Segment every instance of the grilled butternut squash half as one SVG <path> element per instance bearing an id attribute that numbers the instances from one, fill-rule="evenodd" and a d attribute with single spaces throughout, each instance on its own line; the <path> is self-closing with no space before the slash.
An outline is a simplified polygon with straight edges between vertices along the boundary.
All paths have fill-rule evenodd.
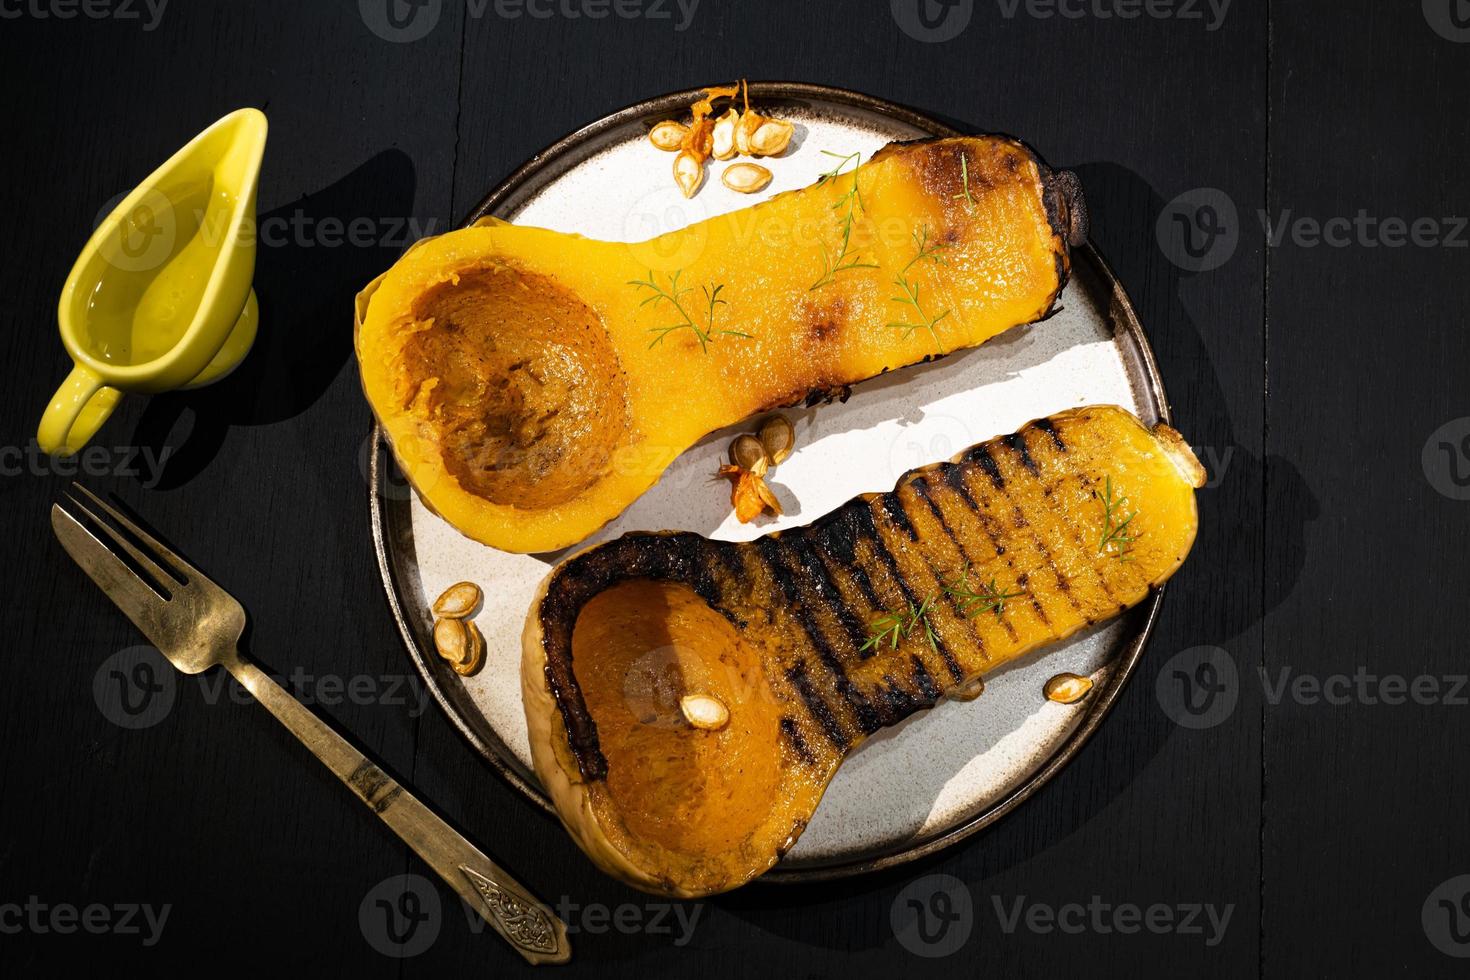
<path id="1" fill-rule="evenodd" d="M 1069 272 L 1069 247 L 1085 240 L 1085 213 L 1075 177 L 1051 171 L 1018 141 L 985 135 L 888 146 L 863 165 L 804 189 L 640 243 L 612 243 L 494 220 L 421 242 L 359 296 L 356 346 L 363 387 L 401 468 L 426 504 L 468 536 L 506 551 L 537 553 L 576 543 L 612 518 L 650 487 L 678 454 L 709 432 L 766 409 L 845 395 L 850 384 L 970 345 L 1049 314 Z"/>
<path id="2" fill-rule="evenodd" d="M 648 891 L 692 898 L 731 889 L 766 871 L 797 841 L 843 758 L 866 738 L 992 669 L 1140 602 L 1183 563 L 1197 532 L 1193 489 L 1204 484 L 1204 470 L 1177 432 L 1161 424 L 1149 429 L 1122 408 L 1099 406 L 1064 412 L 902 476 L 893 492 L 858 497 L 813 523 L 744 543 L 713 541 L 691 533 L 631 534 L 575 555 L 550 573 L 531 609 L 523 636 L 522 686 L 536 772 L 573 839 L 607 872 Z M 728 710 L 728 723 L 714 730 L 691 725 L 680 705 L 689 694 L 714 698 Z M 924 611 L 907 629 L 883 631 L 886 613 Z"/>

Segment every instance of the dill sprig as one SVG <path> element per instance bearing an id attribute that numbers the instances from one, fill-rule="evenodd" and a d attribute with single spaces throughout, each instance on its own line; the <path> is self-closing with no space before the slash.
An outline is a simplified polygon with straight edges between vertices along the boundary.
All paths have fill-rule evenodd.
<path id="1" fill-rule="evenodd" d="M 877 268 L 876 263 L 864 262 L 853 252 L 851 238 L 858 210 L 865 210 L 858 181 L 858 169 L 855 164 L 850 173 L 852 180 L 850 189 L 831 206 L 832 211 L 840 211 L 841 246 L 834 258 L 827 245 L 823 244 L 822 249 L 824 268 L 823 274 L 808 290 L 813 291 L 832 282 L 839 273 L 860 268 Z M 838 159 L 837 164 L 830 170 L 819 175 L 818 186 L 844 175 L 844 168 L 861 160 L 860 152 L 844 155 L 824 150 L 822 154 Z"/>
<path id="2" fill-rule="evenodd" d="M 1098 552 L 1123 561 L 1131 560 L 1131 548 L 1137 536 L 1128 533 L 1131 522 L 1137 515 L 1137 510 L 1119 520 L 1118 516 L 1130 506 L 1127 495 L 1114 497 L 1110 474 L 1105 480 L 1104 492 L 1094 491 L 1094 495 L 1104 503 L 1104 522 L 1098 546 Z"/>
<path id="3" fill-rule="evenodd" d="M 733 329 L 715 329 L 715 320 L 718 307 L 728 303 L 719 297 L 725 285 L 700 286 L 705 299 L 704 327 L 698 323 L 686 308 L 684 297 L 692 291 L 692 287 L 681 287 L 678 282 L 683 270 L 677 270 L 669 275 L 669 285 L 666 289 L 657 283 L 651 269 L 647 279 L 628 281 L 629 285 L 652 292 L 638 304 L 640 308 L 666 302 L 680 315 L 681 322 L 649 328 L 649 332 L 657 335 L 649 345 L 650 349 L 659 344 L 672 333 L 687 329 L 693 332 L 702 350 L 707 353 L 708 344 L 717 336 L 734 336 L 753 339 L 749 334 Z"/>
<path id="4" fill-rule="evenodd" d="M 923 226 L 912 234 L 916 249 L 915 254 L 903 268 L 893 282 L 903 294 L 891 297 L 891 301 L 911 307 L 918 322 L 905 321 L 889 322 L 888 327 L 904 330 L 904 340 L 920 329 L 927 330 L 933 339 L 940 354 L 946 353 L 937 334 L 936 325 L 951 313 L 949 308 L 934 316 L 927 315 L 920 300 L 920 286 L 908 276 L 909 270 L 919 262 L 928 261 L 936 265 L 944 265 L 945 261 L 938 251 L 949 246 L 944 243 L 930 243 L 928 227 Z"/>
<path id="5" fill-rule="evenodd" d="M 944 584 L 943 588 L 945 592 L 954 598 L 963 616 L 972 618 L 986 612 L 993 612 L 998 619 L 1002 615 L 1007 600 L 1026 595 L 1025 591 L 1006 592 L 999 588 L 994 577 L 989 582 L 978 586 L 972 586 L 969 580 L 971 568 L 968 563 L 962 573 L 953 580 Z"/>
<path id="6" fill-rule="evenodd" d="M 968 178 L 967 153 L 962 149 L 960 153 L 962 165 L 963 192 L 952 195 L 955 198 L 964 197 L 969 205 L 973 207 L 975 203 L 971 194 Z"/>
<path id="7" fill-rule="evenodd" d="M 875 618 L 871 624 L 869 637 L 859 649 L 860 653 L 872 649 L 881 649 L 885 642 L 892 649 L 896 649 L 900 641 L 911 635 L 921 626 L 925 637 L 930 646 L 937 651 L 938 647 L 936 635 L 928 619 L 928 611 L 937 595 L 931 595 L 916 607 L 910 600 L 906 609 L 895 612 L 886 612 Z"/>

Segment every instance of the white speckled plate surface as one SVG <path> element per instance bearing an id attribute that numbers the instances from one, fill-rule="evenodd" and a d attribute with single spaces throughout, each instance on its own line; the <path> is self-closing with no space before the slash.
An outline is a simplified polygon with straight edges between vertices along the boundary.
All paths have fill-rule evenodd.
<path id="1" fill-rule="evenodd" d="M 981 347 L 858 385 L 847 403 L 786 412 L 795 424 L 798 452 L 774 472 L 774 488 L 787 511 L 780 520 L 742 526 L 731 516 L 726 482 L 710 482 L 733 430 L 715 433 L 682 455 L 654 488 L 584 545 L 634 530 L 679 529 L 737 541 L 813 520 L 859 492 L 889 490 L 901 473 L 1059 410 L 1089 403 L 1120 403 L 1151 423 L 1167 413 L 1149 350 L 1125 296 L 1090 247 L 1074 250 L 1074 277 L 1061 298 L 1062 312 L 1043 323 L 1013 329 Z M 804 835 L 773 874 L 777 878 L 830 876 L 894 864 L 965 836 L 1012 808 L 1066 761 L 1104 714 L 1139 654 L 1158 602 L 1157 597 L 1127 616 L 1013 664 L 987 678 L 985 694 L 972 703 L 943 702 L 866 742 L 840 769 Z M 671 158 L 645 142 L 646 121 L 670 116 L 695 97 L 681 93 L 625 110 L 573 135 L 532 160 L 489 197 L 477 213 L 604 239 L 637 241 L 814 181 L 832 162 L 820 150 L 868 155 L 890 140 L 950 133 L 943 125 L 866 97 L 813 87 L 770 83 L 751 86 L 752 102 L 797 124 L 796 146 L 780 159 L 764 160 L 775 180 L 761 196 L 741 196 L 719 185 L 717 162 L 696 199 L 687 202 L 671 183 Z M 380 452 L 373 460 L 373 518 L 385 583 L 413 659 L 460 730 L 512 782 L 545 807 L 531 764 L 518 681 L 521 630 L 534 590 L 559 555 L 512 555 L 472 542 L 426 509 Z M 428 640 L 430 603 L 448 585 L 467 578 L 483 585 L 487 600 L 476 620 L 488 642 L 488 664 L 473 678 L 459 678 L 437 661 Z M 1061 670 L 1093 676 L 1094 695 L 1072 707 L 1045 701 L 1042 683 Z"/>

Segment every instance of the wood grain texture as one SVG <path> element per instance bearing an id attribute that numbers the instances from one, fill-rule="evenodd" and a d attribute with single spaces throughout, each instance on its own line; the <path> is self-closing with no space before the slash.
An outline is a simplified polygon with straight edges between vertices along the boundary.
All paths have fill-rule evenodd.
<path id="1" fill-rule="evenodd" d="M 1420 451 L 1440 424 L 1469 415 L 1464 248 L 1266 247 L 1256 215 L 1445 217 L 1465 213 L 1469 47 L 1436 34 L 1417 3 L 1232 4 L 1215 31 L 1206 19 L 1032 16 L 1050 8 L 979 0 L 957 38 L 928 44 L 901 30 L 888 4 L 699 3 L 687 30 L 674 2 L 667 18 L 501 16 L 490 3 L 429 2 L 439 19 L 421 40 L 392 44 L 371 32 L 357 2 L 251 4 L 170 3 L 154 31 L 126 20 L 23 16 L 0 21 L 0 76 L 9 83 L 0 206 L 0 294 L 6 297 L 0 526 L 6 541 L 6 670 L 0 698 L 0 927 L 6 902 L 170 904 L 160 943 L 119 935 L 0 933 L 0 972 L 51 977 L 83 963 L 172 973 L 226 957 L 231 973 L 272 969 L 370 977 L 516 972 L 522 965 L 436 889 L 444 909 L 433 945 L 412 959 L 385 957 L 366 940 L 358 911 L 381 880 L 425 869 L 258 709 L 181 678 L 167 718 L 134 732 L 108 722 L 94 701 L 93 681 L 107 657 L 140 641 L 51 540 L 43 519 L 68 476 L 24 452 L 65 361 L 52 329 L 57 291 L 97 212 L 202 126 L 237 105 L 261 106 L 272 120 L 261 209 L 261 341 L 239 373 L 210 390 L 128 402 L 101 433 L 89 485 L 117 492 L 250 609 L 252 651 L 275 672 L 383 679 L 411 674 L 379 588 L 367 521 L 364 442 L 369 422 L 349 353 L 350 297 L 415 235 L 447 227 L 523 160 L 572 129 L 654 93 L 742 76 L 824 82 L 870 91 L 980 130 L 1014 132 L 1083 179 L 1097 244 L 1127 284 L 1157 350 L 1179 425 L 1219 478 L 1200 494 L 1202 537 L 1171 593 L 1138 675 L 1092 743 L 1043 792 L 987 833 L 909 868 L 831 886 L 755 886 L 679 913 L 699 918 L 685 943 L 675 914 L 598 874 L 557 827 L 495 778 L 436 711 L 382 702 L 320 708 L 538 892 L 562 905 L 578 932 L 570 975 L 843 977 L 936 975 L 1449 976 L 1460 963 L 1433 948 L 1419 918 L 1431 889 L 1470 868 L 1462 833 L 1468 792 L 1454 761 L 1470 724 L 1467 707 L 1271 704 L 1257 672 L 1451 674 L 1464 671 L 1467 506 L 1432 489 Z M 1231 906 L 1224 935 L 1116 931 L 1007 930 L 995 906 L 1091 904 Z M 1185 272 L 1162 248 L 1155 224 L 1179 194 L 1219 189 L 1236 208 L 1238 244 L 1213 271 Z M 1238 669 L 1238 704 L 1222 723 L 1196 731 L 1174 724 L 1154 688 L 1173 683 L 1174 655 L 1205 644 L 1225 649 Z M 973 902 L 973 932 L 954 956 L 922 959 L 894 935 L 890 917 L 935 875 L 954 876 Z M 356 217 L 374 229 L 365 248 L 328 243 Z M 161 473 L 129 474 L 139 451 L 171 453 Z"/>

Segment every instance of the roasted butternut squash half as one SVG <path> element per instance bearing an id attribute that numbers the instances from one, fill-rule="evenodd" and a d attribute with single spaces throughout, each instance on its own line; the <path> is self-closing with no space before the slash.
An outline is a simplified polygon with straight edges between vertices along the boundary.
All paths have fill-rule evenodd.
<path id="1" fill-rule="evenodd" d="M 678 454 L 709 432 L 770 408 L 843 396 L 854 382 L 965 347 L 1049 314 L 1069 272 L 1069 246 L 1085 240 L 1085 214 L 1075 177 L 1050 171 L 1019 141 L 984 136 L 892 145 L 813 186 L 640 243 L 613 243 L 495 221 L 422 241 L 359 296 L 356 348 L 364 389 L 402 470 L 426 504 L 471 538 L 514 553 L 547 551 L 578 542 L 615 516 L 650 487 Z"/>
<path id="2" fill-rule="evenodd" d="M 1161 424 L 1149 429 L 1122 408 L 1099 406 L 1064 412 L 902 476 L 893 492 L 860 496 L 807 526 L 736 544 L 687 533 L 630 534 L 578 554 L 551 571 L 530 611 L 523 635 L 522 687 L 536 773 L 573 838 L 605 871 L 642 889 L 689 898 L 735 888 L 767 870 L 797 841 L 842 760 L 864 739 L 1009 661 L 1136 605 L 1180 568 L 1196 536 L 1195 490 L 1205 474 L 1180 434 Z M 729 717 L 716 728 L 682 709 L 687 697 L 718 701 Z"/>

